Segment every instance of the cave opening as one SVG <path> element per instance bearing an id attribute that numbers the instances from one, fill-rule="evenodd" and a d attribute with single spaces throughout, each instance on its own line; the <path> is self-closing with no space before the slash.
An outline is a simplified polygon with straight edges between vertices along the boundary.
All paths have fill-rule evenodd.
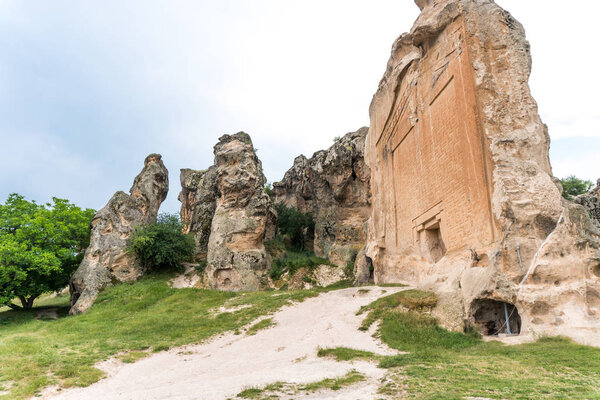
<path id="1" fill-rule="evenodd" d="M 471 306 L 471 314 L 475 324 L 479 329 L 480 333 L 485 336 L 497 336 L 501 334 L 516 335 L 520 334 L 521 328 L 521 318 L 515 305 L 505 302 L 489 299 L 475 299 Z"/>

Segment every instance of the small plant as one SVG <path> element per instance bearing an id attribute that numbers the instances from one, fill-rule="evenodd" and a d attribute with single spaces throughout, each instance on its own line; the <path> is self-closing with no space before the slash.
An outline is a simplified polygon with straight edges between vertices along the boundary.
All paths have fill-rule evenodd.
<path id="1" fill-rule="evenodd" d="M 563 188 L 563 197 L 570 200 L 579 195 L 583 194 L 587 192 L 594 186 L 592 182 L 588 180 L 584 180 L 580 179 L 573 175 L 571 175 L 566 178 L 560 180 Z"/>
<path id="2" fill-rule="evenodd" d="M 194 249 L 194 245 L 193 236 L 182 234 L 182 226 L 178 216 L 169 214 L 162 214 L 158 216 L 157 222 L 144 227 L 137 228 L 130 239 L 128 250 L 135 255 L 145 268 L 151 270 L 182 269 L 182 262 L 191 259 Z"/>
<path id="3" fill-rule="evenodd" d="M 274 191 L 271 183 L 267 183 L 266 185 L 265 183 L 264 189 L 265 193 L 272 199 L 274 199 Z"/>
<path id="4" fill-rule="evenodd" d="M 195 268 L 197 275 L 198 275 L 202 276 L 204 273 L 206 269 L 207 265 L 207 261 L 205 260 L 204 260 L 200 262 Z"/>

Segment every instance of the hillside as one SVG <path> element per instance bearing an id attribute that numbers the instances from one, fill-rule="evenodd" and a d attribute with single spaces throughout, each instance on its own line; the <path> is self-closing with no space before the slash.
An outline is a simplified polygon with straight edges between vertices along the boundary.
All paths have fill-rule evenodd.
<path id="1" fill-rule="evenodd" d="M 577 345 L 565 339 L 543 339 L 536 343 L 511 346 L 481 340 L 477 335 L 450 332 L 438 327 L 428 313 L 436 297 L 423 292 L 394 287 L 351 288 L 342 290 L 318 289 L 307 291 L 270 291 L 239 294 L 198 289 L 173 289 L 168 286 L 169 275 L 147 277 L 134 285 L 117 285 L 103 292 L 94 306 L 85 315 L 67 316 L 68 303 L 65 297 L 47 298 L 31 313 L 0 311 L 0 371 L 3 399 L 28 398 L 51 384 L 65 388 L 92 385 L 106 374 L 96 367 L 100 361 L 112 360 L 99 365 L 111 371 L 110 377 L 89 388 L 66 392 L 44 391 L 48 397 L 54 392 L 61 398 L 93 398 L 110 392 L 112 398 L 142 395 L 149 398 L 163 398 L 169 392 L 185 397 L 220 398 L 219 394 L 251 398 L 331 398 L 335 395 L 362 398 L 382 398 L 453 399 L 467 396 L 489 398 L 598 398 L 600 394 L 600 349 Z M 379 319 L 378 333 L 388 348 L 371 338 Z M 48 313 L 48 307 L 56 307 L 58 319 L 39 316 Z M 207 387 L 212 387 L 216 397 L 202 394 Z M 208 342 L 203 341 L 222 333 L 226 335 Z M 292 301 L 300 302 L 276 311 Z M 155 396 L 147 390 L 156 386 Z M 259 318 L 275 312 L 269 319 Z"/>

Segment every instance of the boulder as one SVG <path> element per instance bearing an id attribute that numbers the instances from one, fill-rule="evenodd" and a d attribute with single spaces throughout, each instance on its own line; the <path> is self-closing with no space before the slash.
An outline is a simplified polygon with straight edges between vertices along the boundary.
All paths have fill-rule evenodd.
<path id="1" fill-rule="evenodd" d="M 530 48 L 522 25 L 492 0 L 437 0 L 416 2 L 423 9 L 409 33 L 402 34 L 394 43 L 386 71 L 370 106 L 370 128 L 366 142 L 365 159 L 371 170 L 372 209 L 368 225 L 367 257 L 373 262 L 375 283 L 404 282 L 435 291 L 440 299 L 435 313 L 446 327 L 459 331 L 472 324 L 484 334 L 566 335 L 582 342 L 598 340 L 600 329 L 600 232 L 582 207 L 562 199 L 559 181 L 553 177 L 548 154 L 549 135 L 539 116 L 528 86 L 531 64 Z"/>
<path id="2" fill-rule="evenodd" d="M 344 266 L 355 259 L 357 252 L 366 244 L 366 222 L 369 216 L 370 196 L 370 189 L 369 185 L 370 173 L 364 162 L 364 145 L 368 128 L 362 128 L 355 132 L 349 133 L 337 140 L 329 149 L 316 152 L 309 160 L 303 155 L 296 158 L 291 169 L 286 172 L 282 181 L 274 184 L 275 203 L 297 208 L 304 213 L 312 212 L 315 223 L 314 242 L 313 247 L 316 255 L 328 259 L 337 265 Z"/>
<path id="3" fill-rule="evenodd" d="M 168 172 L 163 163 L 159 154 L 150 154 L 145 160 L 143 169 L 135 179 L 129 195 L 121 191 L 114 194 L 105 207 L 97 212 L 91 222 L 90 244 L 86 251 L 82 262 L 70 281 L 71 305 L 70 314 L 76 314 L 84 312 L 92 305 L 100 291 L 107 286 L 115 282 L 131 282 L 140 278 L 145 271 L 133 255 L 126 251 L 129 237 L 135 228 L 155 222 L 160 205 L 166 197 L 168 192 Z"/>

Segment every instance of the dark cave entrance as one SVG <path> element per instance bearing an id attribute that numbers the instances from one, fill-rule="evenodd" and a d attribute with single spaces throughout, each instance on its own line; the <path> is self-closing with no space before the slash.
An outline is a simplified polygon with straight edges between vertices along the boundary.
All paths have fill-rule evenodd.
<path id="1" fill-rule="evenodd" d="M 475 299 L 471 306 L 471 314 L 475 324 L 479 329 L 480 333 L 486 336 L 496 336 L 500 334 L 507 334 L 516 335 L 520 334 L 521 328 L 521 318 L 516 307 L 512 304 L 500 301 L 489 299 Z"/>

